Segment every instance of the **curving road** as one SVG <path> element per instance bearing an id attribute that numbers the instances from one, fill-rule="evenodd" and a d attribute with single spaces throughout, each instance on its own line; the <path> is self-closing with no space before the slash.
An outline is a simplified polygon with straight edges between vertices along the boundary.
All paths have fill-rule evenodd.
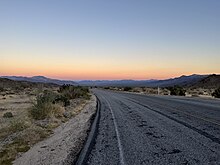
<path id="1" fill-rule="evenodd" d="M 123 93 L 96 89 L 93 91 L 97 96 L 100 101 L 100 120 L 98 126 L 98 132 L 95 141 L 95 143 L 87 159 L 87 164 L 92 165 L 129 165 L 154 164 L 158 165 L 171 164 L 205 164 L 220 164 L 220 101 L 218 100 L 180 97 L 162 96 L 153 96 Z"/>

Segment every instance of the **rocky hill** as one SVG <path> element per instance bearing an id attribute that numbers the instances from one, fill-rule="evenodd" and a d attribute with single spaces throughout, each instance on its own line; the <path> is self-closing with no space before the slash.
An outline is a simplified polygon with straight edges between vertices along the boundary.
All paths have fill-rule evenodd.
<path id="1" fill-rule="evenodd" d="M 214 75 L 210 75 L 204 78 L 191 86 L 191 88 L 198 88 L 213 89 L 220 88 L 220 75 L 212 74 Z"/>

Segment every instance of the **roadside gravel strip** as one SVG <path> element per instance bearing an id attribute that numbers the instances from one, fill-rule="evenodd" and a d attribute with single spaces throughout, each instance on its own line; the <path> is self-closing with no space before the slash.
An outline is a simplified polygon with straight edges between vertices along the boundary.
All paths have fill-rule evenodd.
<path id="1" fill-rule="evenodd" d="M 63 164 L 67 165 L 71 164 L 76 161 L 76 159 L 86 139 L 91 123 L 91 119 L 96 111 L 96 97 L 93 95 L 90 101 L 78 115 L 69 121 L 56 128 L 53 135 L 47 139 L 34 145 L 31 149 L 13 162 L 13 164 L 18 165 L 51 165 L 49 164 L 58 165 L 63 165 Z"/>

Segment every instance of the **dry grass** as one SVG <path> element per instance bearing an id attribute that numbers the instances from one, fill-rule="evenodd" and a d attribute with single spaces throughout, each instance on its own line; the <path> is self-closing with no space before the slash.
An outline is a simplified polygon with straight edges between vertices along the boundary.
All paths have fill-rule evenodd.
<path id="1" fill-rule="evenodd" d="M 213 93 L 215 89 L 196 88 L 186 88 L 186 96 L 191 97 L 212 97 L 212 93 Z M 134 87 L 128 91 L 130 92 L 146 94 L 158 94 L 158 90 L 157 88 L 143 87 Z M 170 95 L 170 91 L 166 88 L 160 88 L 160 95 Z M 123 91 L 123 88 L 117 87 L 110 87 L 107 89 L 119 91 Z"/>
<path id="2" fill-rule="evenodd" d="M 214 89 L 210 89 L 198 88 L 189 88 L 188 90 L 187 88 L 186 94 L 187 96 L 198 97 L 212 97 L 212 93 L 214 92 Z"/>
<path id="3" fill-rule="evenodd" d="M 158 90 L 157 88 L 143 87 L 132 87 L 128 92 L 140 93 L 145 94 L 158 94 Z M 160 95 L 169 95 L 170 93 L 168 89 L 164 88 L 160 88 Z M 109 89 L 111 90 L 124 91 L 124 88 L 116 87 L 110 87 Z"/>

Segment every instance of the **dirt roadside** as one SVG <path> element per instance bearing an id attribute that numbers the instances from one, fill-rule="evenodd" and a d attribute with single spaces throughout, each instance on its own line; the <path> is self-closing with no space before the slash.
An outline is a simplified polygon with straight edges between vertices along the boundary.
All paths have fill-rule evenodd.
<path id="1" fill-rule="evenodd" d="M 87 134 L 91 124 L 91 118 L 96 111 L 96 98 L 93 94 L 92 97 L 88 104 L 84 108 L 77 116 L 55 129 L 53 135 L 43 141 L 40 142 L 33 146 L 29 151 L 25 153 L 14 161 L 13 164 L 18 165 L 52 165 L 50 164 L 57 165 L 61 165 L 66 164 L 64 165 L 72 164 L 76 159 L 80 151 L 83 146 L 85 139 L 86 141 Z"/>

